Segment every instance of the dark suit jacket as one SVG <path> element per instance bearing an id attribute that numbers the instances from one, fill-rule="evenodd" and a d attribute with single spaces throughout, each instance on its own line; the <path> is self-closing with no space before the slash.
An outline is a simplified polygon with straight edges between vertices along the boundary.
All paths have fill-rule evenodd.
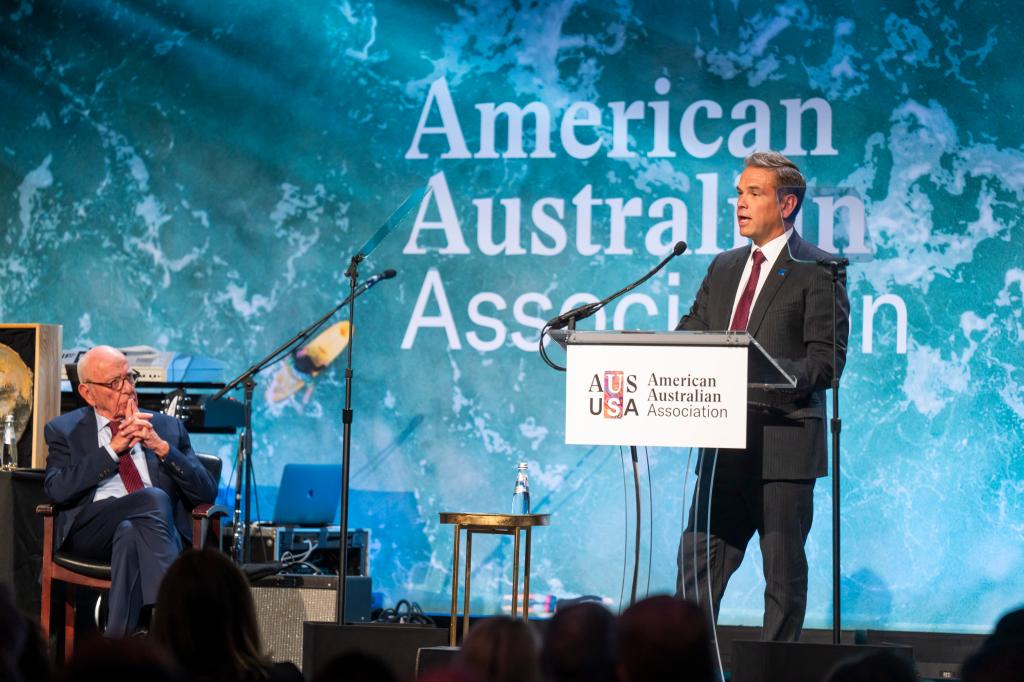
<path id="1" fill-rule="evenodd" d="M 118 473 L 117 465 L 105 447 L 98 446 L 98 427 L 94 408 L 84 407 L 57 417 L 46 425 L 44 433 L 49 449 L 43 489 L 59 510 L 55 528 L 57 548 L 63 543 L 81 509 L 93 501 L 98 485 L 109 477 Z M 193 452 L 187 432 L 179 419 L 153 412 L 152 424 L 155 430 L 170 446 L 170 452 L 162 462 L 152 450 L 144 449 L 151 483 L 169 495 L 174 506 L 175 524 L 188 545 L 191 541 L 191 510 L 200 503 L 212 503 L 216 497 L 217 483 Z"/>
<path id="2" fill-rule="evenodd" d="M 748 417 L 748 450 L 759 450 L 762 458 L 762 478 L 767 479 L 809 479 L 827 475 L 825 390 L 830 387 L 835 371 L 841 373 L 844 366 L 849 329 L 849 305 L 843 276 L 838 287 L 837 369 L 832 366 L 832 322 L 833 300 L 831 272 L 814 261 L 831 255 L 805 241 L 795 231 L 772 267 L 751 311 L 747 330 L 797 383 L 796 389 L 771 391 L 751 389 L 748 396 L 751 403 L 770 407 L 770 414 L 752 412 Z M 720 331 L 728 329 L 734 300 L 751 245 L 720 253 L 710 265 L 691 309 L 679 322 L 677 329 L 695 331 Z"/>

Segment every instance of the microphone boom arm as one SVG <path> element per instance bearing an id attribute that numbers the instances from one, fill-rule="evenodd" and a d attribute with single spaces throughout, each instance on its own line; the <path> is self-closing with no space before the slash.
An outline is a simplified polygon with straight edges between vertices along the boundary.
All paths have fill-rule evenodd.
<path id="1" fill-rule="evenodd" d="M 548 321 L 545 327 L 550 330 L 562 328 L 591 316 L 616 299 L 634 289 L 647 281 L 667 265 L 670 260 L 683 253 L 686 249 L 686 243 L 681 241 L 675 244 L 671 253 L 666 257 L 653 269 L 641 278 L 600 301 L 579 306 Z"/>
<path id="2" fill-rule="evenodd" d="M 565 367 L 559 365 L 549 358 L 544 345 L 544 339 L 549 332 L 567 327 L 574 329 L 577 322 L 592 316 L 612 301 L 634 289 L 647 281 L 667 265 L 669 261 L 683 253 L 687 247 L 685 242 L 679 241 L 674 246 L 671 252 L 653 269 L 638 280 L 602 300 L 578 306 L 549 320 L 541 330 L 538 342 L 539 348 L 539 353 L 546 364 L 558 371 L 565 371 Z"/>

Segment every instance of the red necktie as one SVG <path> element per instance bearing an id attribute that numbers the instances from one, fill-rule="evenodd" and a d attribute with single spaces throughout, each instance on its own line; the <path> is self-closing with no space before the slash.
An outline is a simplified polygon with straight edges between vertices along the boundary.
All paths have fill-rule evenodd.
<path id="1" fill-rule="evenodd" d="M 118 470 L 127 491 L 130 494 L 144 488 L 145 487 L 138 469 L 135 464 L 131 456 L 131 449 L 118 453 Z M 120 427 L 119 423 L 115 421 L 110 421 L 109 424 L 112 438 L 116 436 Z"/>
<path id="2" fill-rule="evenodd" d="M 747 327 L 753 300 L 760 274 L 761 265 L 766 259 L 761 249 L 754 249 L 752 257 L 753 263 L 750 276 L 736 309 L 729 330 L 733 331 L 744 331 Z"/>

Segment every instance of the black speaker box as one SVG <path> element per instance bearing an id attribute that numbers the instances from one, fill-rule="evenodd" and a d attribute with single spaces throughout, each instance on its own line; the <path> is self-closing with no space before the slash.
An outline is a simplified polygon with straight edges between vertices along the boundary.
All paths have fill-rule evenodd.
<path id="1" fill-rule="evenodd" d="M 335 622 L 337 610 L 337 576 L 291 575 L 275 575 L 256 581 L 251 587 L 263 639 L 274 661 L 291 661 L 301 668 L 303 663 L 303 623 L 307 621 Z M 363 576 L 348 576 L 346 583 L 346 620 L 353 622 L 368 622 L 370 618 L 372 591 L 371 578 Z"/>
<path id="2" fill-rule="evenodd" d="M 770 642 L 737 640 L 733 642 L 731 682 L 821 682 L 832 669 L 841 662 L 881 651 L 893 652 L 913 663 L 913 649 L 908 646 L 888 646 L 786 642 Z"/>
<path id="3" fill-rule="evenodd" d="M 303 672 L 307 679 L 311 679 L 333 658 L 349 651 L 359 651 L 379 657 L 390 666 L 396 678 L 402 682 L 412 682 L 415 678 L 417 655 L 420 649 L 441 646 L 447 642 L 448 633 L 447 629 L 403 624 L 340 625 L 333 623 L 305 622 L 303 626 Z"/>
<path id="4" fill-rule="evenodd" d="M 417 655 L 415 672 L 417 681 L 421 679 L 424 674 L 429 672 L 434 669 L 445 668 L 449 666 L 458 652 L 460 647 L 444 646 L 426 647 L 420 648 Z"/>

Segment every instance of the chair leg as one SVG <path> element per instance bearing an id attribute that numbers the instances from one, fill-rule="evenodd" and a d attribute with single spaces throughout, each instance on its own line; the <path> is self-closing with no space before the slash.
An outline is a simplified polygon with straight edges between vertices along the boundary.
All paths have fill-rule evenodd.
<path id="1" fill-rule="evenodd" d="M 73 584 L 65 584 L 64 619 L 64 660 L 65 664 L 71 659 L 74 649 L 75 627 L 75 589 Z"/>
<path id="2" fill-rule="evenodd" d="M 43 640 L 49 647 L 49 640 L 51 629 L 51 601 L 52 579 L 48 571 L 44 570 L 42 578 L 41 595 L 40 626 L 42 632 Z"/>

